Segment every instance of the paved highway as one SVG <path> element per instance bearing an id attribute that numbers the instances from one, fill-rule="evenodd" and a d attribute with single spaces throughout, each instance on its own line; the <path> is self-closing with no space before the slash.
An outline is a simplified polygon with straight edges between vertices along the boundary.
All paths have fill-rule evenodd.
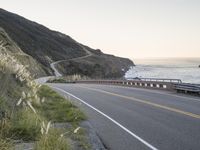
<path id="1" fill-rule="evenodd" d="M 90 122 L 97 132 L 97 133 L 107 148 L 113 150 L 146 150 L 150 149 L 157 150 L 155 149 L 166 150 L 200 150 L 200 99 L 187 96 L 182 96 L 164 91 L 159 91 L 125 87 L 104 85 L 86 84 L 48 84 L 60 93 L 68 97 L 80 107 L 86 114 Z"/>
<path id="2" fill-rule="evenodd" d="M 86 55 L 84 56 L 74 58 L 65 60 L 61 60 L 51 63 L 50 66 L 54 72 L 55 77 L 62 77 L 62 74 L 57 70 L 56 65 L 63 62 L 73 60 L 78 60 L 87 58 L 93 55 L 92 53 L 83 46 L 77 42 L 77 43 L 81 48 L 82 46 L 82 48 L 86 53 Z"/>

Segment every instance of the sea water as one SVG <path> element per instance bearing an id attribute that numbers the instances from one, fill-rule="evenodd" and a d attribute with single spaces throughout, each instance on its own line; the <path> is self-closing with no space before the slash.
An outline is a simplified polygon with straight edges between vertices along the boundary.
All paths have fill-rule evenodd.
<path id="1" fill-rule="evenodd" d="M 125 78 L 137 78 L 135 77 L 144 78 L 163 78 L 180 79 L 183 81 L 181 82 L 192 83 L 200 84 L 200 67 L 199 69 L 200 62 L 200 58 L 160 58 L 158 59 L 134 59 L 134 62 L 136 66 L 131 67 L 127 72 L 125 76 Z"/>

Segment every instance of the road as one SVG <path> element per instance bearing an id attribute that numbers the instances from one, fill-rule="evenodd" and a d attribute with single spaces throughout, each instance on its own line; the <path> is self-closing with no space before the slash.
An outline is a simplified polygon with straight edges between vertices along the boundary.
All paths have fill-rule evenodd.
<path id="1" fill-rule="evenodd" d="M 51 63 L 50 66 L 54 72 L 54 75 L 57 77 L 62 77 L 62 74 L 57 70 L 56 65 L 63 62 L 73 60 L 77 60 L 86 58 L 92 56 L 93 54 L 83 46 L 81 44 L 77 43 L 81 48 L 82 46 L 82 48 L 86 53 L 86 55 L 84 56 L 74 58 L 65 60 L 61 60 Z"/>
<path id="2" fill-rule="evenodd" d="M 175 94 L 164 91 L 159 91 L 135 88 L 105 85 L 85 84 L 48 84 L 53 88 L 60 93 L 68 97 L 68 99 L 70 94 L 70 99 L 84 111 L 88 117 L 88 119 L 107 148 L 113 150 L 146 150 L 150 149 L 157 150 L 155 149 L 166 150 L 200 150 L 200 99 L 191 97 L 180 96 Z"/>
<path id="3" fill-rule="evenodd" d="M 73 60 L 77 60 L 86 58 L 92 56 L 93 54 L 88 50 L 80 44 L 79 44 L 83 49 L 86 53 L 88 55 L 83 56 L 70 59 L 66 60 L 61 60 L 51 63 L 50 66 L 54 72 L 54 76 L 50 76 L 42 77 L 34 80 L 38 83 L 41 84 L 42 84 L 46 83 L 48 80 L 56 77 L 62 77 L 63 75 L 57 70 L 56 65 L 62 62 Z"/>

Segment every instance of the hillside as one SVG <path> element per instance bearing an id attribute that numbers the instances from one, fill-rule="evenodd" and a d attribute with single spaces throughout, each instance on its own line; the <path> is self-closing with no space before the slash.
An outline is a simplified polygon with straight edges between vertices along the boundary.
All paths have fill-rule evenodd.
<path id="1" fill-rule="evenodd" d="M 50 67 L 50 63 L 61 60 L 66 60 L 74 58 L 81 57 L 87 55 L 87 51 L 91 52 L 92 56 L 83 59 L 71 61 L 69 66 L 69 61 L 62 62 L 57 66 L 60 70 L 60 71 L 66 75 L 71 74 L 80 74 L 98 78 L 105 78 L 122 77 L 127 70 L 128 70 L 130 66 L 134 65 L 133 62 L 125 58 L 121 58 L 110 55 L 105 54 L 99 50 L 92 49 L 77 42 L 69 36 L 56 31 L 53 31 L 35 22 L 26 19 L 18 15 L 9 12 L 2 9 L 0 9 L 0 27 L 4 29 L 9 36 L 24 53 L 32 56 L 45 73 L 49 75 L 54 74 Z M 71 71 L 66 70 L 66 68 L 71 66 L 76 67 Z M 38 76 L 43 76 L 42 73 Z"/>
<path id="2" fill-rule="evenodd" d="M 13 150 L 32 149 L 36 150 L 47 149 L 56 149 L 69 150 L 73 149 L 77 146 L 84 150 L 88 149 L 92 143 L 90 143 L 89 138 L 86 133 L 86 129 L 82 127 L 80 128 L 81 124 L 86 118 L 84 114 L 74 105 L 68 100 L 58 94 L 47 86 L 38 85 L 33 79 L 33 72 L 40 72 L 38 64 L 31 57 L 23 53 L 19 47 L 14 43 L 4 31 L 4 30 L 0 28 L 0 97 L 0 150 Z M 78 128 L 85 132 L 80 133 L 78 130 L 74 135 L 73 132 Z M 24 65 L 20 62 L 22 60 L 30 66 Z M 63 124 L 69 125 L 67 129 L 65 126 L 59 126 L 60 124 L 65 125 Z M 61 138 L 62 133 L 71 133 L 66 136 L 64 134 Z M 22 56 L 19 60 L 18 55 Z M 72 138 L 76 135 L 77 139 Z"/>
<path id="3" fill-rule="evenodd" d="M 32 74 L 32 76 L 36 77 L 41 76 L 45 76 L 46 74 L 39 63 L 29 55 L 24 53 L 17 45 L 8 35 L 0 26 L 0 48 L 2 48 L 4 49 L 3 50 L 1 49 L 0 54 L 5 53 L 11 56 L 12 56 L 23 65 L 26 66 L 27 66 L 27 70 Z M 4 50 L 5 50 L 5 52 L 3 51 Z"/>

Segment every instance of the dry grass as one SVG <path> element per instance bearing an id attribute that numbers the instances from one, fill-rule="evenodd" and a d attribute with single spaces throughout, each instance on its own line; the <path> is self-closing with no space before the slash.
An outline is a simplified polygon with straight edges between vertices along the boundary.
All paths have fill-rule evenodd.
<path id="1" fill-rule="evenodd" d="M 57 129 L 51 128 L 48 133 L 48 134 L 41 135 L 40 140 L 36 142 L 35 146 L 35 150 L 68 150 L 72 149 L 70 147 L 69 141 L 65 137 L 61 137 L 62 131 L 59 129 Z"/>

